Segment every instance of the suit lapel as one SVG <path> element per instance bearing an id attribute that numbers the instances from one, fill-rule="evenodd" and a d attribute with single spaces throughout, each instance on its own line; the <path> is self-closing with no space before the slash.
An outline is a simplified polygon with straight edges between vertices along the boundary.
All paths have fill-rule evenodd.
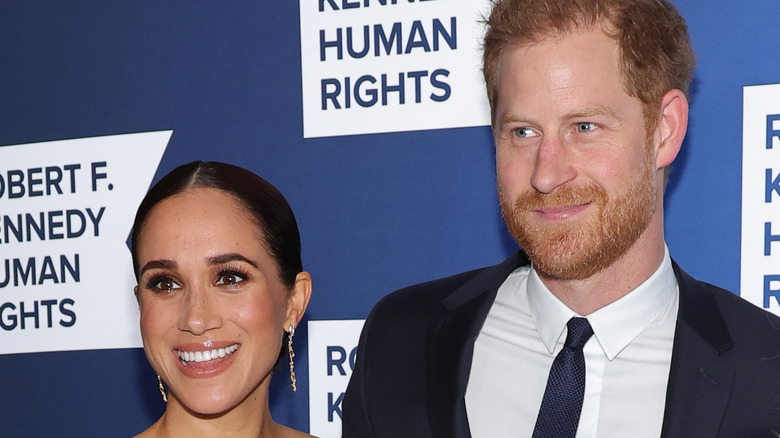
<path id="1" fill-rule="evenodd" d="M 662 432 L 662 438 L 716 437 L 727 405 L 734 378 L 734 369 L 719 357 L 732 348 L 734 344 L 719 308 L 710 291 L 679 268 L 678 264 L 672 263 L 678 280 L 680 295 L 679 309 L 674 341 Z"/>
<path id="2" fill-rule="evenodd" d="M 666 438 L 716 437 L 727 404 L 734 379 L 734 370 L 719 357 L 733 347 L 733 341 L 718 306 L 709 290 L 688 275 L 673 261 L 674 269 L 680 289 L 680 300 L 663 424 L 661 436 Z M 472 360 L 474 342 L 494 301 L 499 287 L 511 272 L 529 261 L 522 253 L 516 253 L 500 264 L 483 270 L 442 301 L 442 317 L 427 335 L 426 403 L 432 434 L 435 438 L 470 438 L 465 402 L 465 396 Z"/>
<path id="3" fill-rule="evenodd" d="M 465 396 L 472 359 L 474 342 L 494 301 L 499 287 L 512 271 L 519 266 L 527 263 L 527 259 L 520 253 L 516 253 L 499 265 L 484 269 L 469 281 L 442 300 L 443 315 L 428 337 L 426 402 L 432 435 L 438 438 L 470 438 L 465 402 Z"/>

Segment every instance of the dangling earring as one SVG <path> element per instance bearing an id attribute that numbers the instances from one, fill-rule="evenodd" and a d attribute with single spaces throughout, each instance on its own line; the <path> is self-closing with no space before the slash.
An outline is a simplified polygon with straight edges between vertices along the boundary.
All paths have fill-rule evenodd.
<path id="1" fill-rule="evenodd" d="M 292 345 L 295 328 L 291 322 L 288 335 L 288 344 L 287 342 L 289 361 L 289 371 L 292 390 L 295 392 L 297 392 L 296 376 L 294 370 L 294 363 L 293 359 L 295 356 Z"/>
<path id="2" fill-rule="evenodd" d="M 167 403 L 167 396 L 160 376 L 158 372 L 157 374 L 158 386 L 164 402 Z"/>

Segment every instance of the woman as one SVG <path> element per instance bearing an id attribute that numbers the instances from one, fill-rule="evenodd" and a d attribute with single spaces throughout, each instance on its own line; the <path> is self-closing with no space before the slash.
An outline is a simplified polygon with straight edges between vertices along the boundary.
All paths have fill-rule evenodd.
<path id="1" fill-rule="evenodd" d="M 138 209 L 132 232 L 132 256 L 137 282 L 135 292 L 140 310 L 140 325 L 146 356 L 157 373 L 160 390 L 167 403 L 163 416 L 140 436 L 310 437 L 273 422 L 268 406 L 268 393 L 271 374 L 282 357 L 289 355 L 291 383 L 295 391 L 292 337 L 309 301 L 311 290 L 311 277 L 301 267 L 299 231 L 290 207 L 280 192 L 265 180 L 242 168 L 217 162 L 194 162 L 179 167 L 160 180 L 148 193 Z"/>

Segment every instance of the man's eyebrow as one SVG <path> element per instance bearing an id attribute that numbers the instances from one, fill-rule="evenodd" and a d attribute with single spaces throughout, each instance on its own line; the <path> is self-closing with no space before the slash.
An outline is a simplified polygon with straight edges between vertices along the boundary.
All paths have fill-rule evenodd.
<path id="1" fill-rule="evenodd" d="M 500 120 L 500 124 L 504 124 L 520 122 L 527 122 L 528 118 L 523 115 L 513 111 L 509 111 L 502 115 Z"/>
<path id="2" fill-rule="evenodd" d="M 218 265 L 227 263 L 233 261 L 241 261 L 245 262 L 249 264 L 259 270 L 257 263 L 242 255 L 238 253 L 227 253 L 208 257 L 206 260 L 209 265 Z"/>
<path id="3" fill-rule="evenodd" d="M 568 118 L 583 118 L 595 116 L 605 116 L 617 119 L 621 118 L 617 112 L 610 107 L 603 105 L 598 104 L 594 105 L 590 105 L 581 110 L 574 111 L 568 114 Z"/>

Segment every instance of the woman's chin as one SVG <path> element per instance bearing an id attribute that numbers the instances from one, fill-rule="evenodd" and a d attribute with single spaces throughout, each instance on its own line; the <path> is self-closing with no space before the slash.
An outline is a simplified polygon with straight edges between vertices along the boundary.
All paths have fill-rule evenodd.
<path id="1" fill-rule="evenodd" d="M 220 394 L 187 394 L 177 397 L 178 404 L 193 415 L 203 418 L 216 417 L 223 415 L 235 407 L 239 402 L 230 399 L 224 395 Z"/>

